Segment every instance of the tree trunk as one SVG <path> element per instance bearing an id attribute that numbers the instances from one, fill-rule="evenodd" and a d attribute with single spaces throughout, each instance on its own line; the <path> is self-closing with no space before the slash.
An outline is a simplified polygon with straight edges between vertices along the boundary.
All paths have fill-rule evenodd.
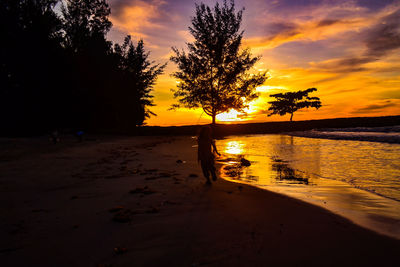
<path id="1" fill-rule="evenodd" d="M 291 113 L 290 122 L 292 122 L 293 114 L 294 113 Z"/>
<path id="2" fill-rule="evenodd" d="M 216 121 L 216 114 L 212 114 L 212 125 L 215 125 L 216 124 L 215 119 Z"/>

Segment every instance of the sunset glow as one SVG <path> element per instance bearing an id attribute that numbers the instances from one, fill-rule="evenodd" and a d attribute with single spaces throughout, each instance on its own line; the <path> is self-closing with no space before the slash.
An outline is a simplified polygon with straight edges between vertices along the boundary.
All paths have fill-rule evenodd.
<path id="1" fill-rule="evenodd" d="M 267 116 L 269 95 L 275 93 L 302 90 L 313 87 L 318 89 L 315 95 L 321 98 L 322 106 L 319 110 L 300 110 L 294 115 L 295 120 L 317 119 L 343 117 L 400 115 L 400 20 L 400 1 L 393 0 L 377 1 L 310 1 L 278 0 L 264 1 L 256 0 L 246 1 L 235 1 L 237 8 L 245 7 L 242 28 L 245 32 L 242 46 L 250 48 L 253 54 L 263 56 L 256 66 L 256 70 L 268 71 L 268 78 L 263 86 L 258 87 L 259 98 L 251 103 L 245 115 L 233 110 L 216 116 L 218 122 L 255 122 L 288 120 L 288 116 Z M 131 34 L 133 39 L 143 39 L 147 48 L 151 53 L 150 58 L 158 63 L 168 62 L 171 55 L 171 47 L 186 49 L 185 43 L 194 40 L 188 31 L 195 8 L 195 1 L 173 0 L 152 0 L 148 1 L 134 0 L 109 0 L 112 11 L 111 19 L 114 25 L 108 36 L 114 41 L 121 42 L 124 35 Z M 159 116 L 153 116 L 147 121 L 147 125 L 184 125 L 210 123 L 212 119 L 199 109 L 195 110 L 179 109 L 175 111 L 168 110 L 172 104 L 176 102 L 170 89 L 175 88 L 176 82 L 169 76 L 177 69 L 173 63 L 169 62 L 165 72 L 158 80 L 153 93 L 156 106 L 150 109 Z M 208 0 L 203 3 L 213 6 L 215 1 Z"/>
<path id="2" fill-rule="evenodd" d="M 225 144 L 224 145 L 224 153 L 232 155 L 238 155 L 243 153 L 244 151 L 244 145 L 242 142 L 236 141 L 230 141 Z"/>

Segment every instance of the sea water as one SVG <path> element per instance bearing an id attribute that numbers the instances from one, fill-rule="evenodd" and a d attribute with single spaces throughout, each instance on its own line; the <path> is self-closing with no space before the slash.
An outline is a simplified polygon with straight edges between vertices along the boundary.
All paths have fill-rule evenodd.
<path id="1" fill-rule="evenodd" d="M 291 196 L 310 203 L 318 205 L 343 216 L 360 225 L 386 235 L 400 239 L 400 144 L 353 140 L 337 140 L 317 138 L 313 132 L 313 138 L 285 135 L 266 135 L 232 136 L 217 141 L 217 148 L 224 155 L 218 160 L 222 165 L 220 172 L 221 177 L 228 180 L 248 184 Z M 250 160 L 250 166 L 243 166 L 248 165 L 245 160 Z M 337 131 L 342 135 L 343 131 Z M 354 136 L 354 132 L 349 133 Z"/>

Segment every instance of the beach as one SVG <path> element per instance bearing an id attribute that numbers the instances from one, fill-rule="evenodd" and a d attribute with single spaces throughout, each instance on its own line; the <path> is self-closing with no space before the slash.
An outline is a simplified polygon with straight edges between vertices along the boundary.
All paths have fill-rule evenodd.
<path id="1" fill-rule="evenodd" d="M 206 186 L 196 156 L 196 140 L 190 136 L 172 137 L 163 136 L 137 137 L 97 136 L 80 144 L 73 139 L 62 139 L 58 145 L 50 144 L 47 138 L 25 139 L 5 139 L 1 141 L 0 161 L 1 218 L 0 261 L 2 266 L 400 266 L 400 240 L 393 239 L 363 228 L 325 209 L 273 192 L 219 179 L 211 186 Z"/>

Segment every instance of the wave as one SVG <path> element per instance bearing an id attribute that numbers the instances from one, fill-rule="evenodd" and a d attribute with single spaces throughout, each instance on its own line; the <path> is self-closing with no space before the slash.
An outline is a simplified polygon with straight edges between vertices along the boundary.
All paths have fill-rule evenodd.
<path id="1" fill-rule="evenodd" d="M 396 125 L 396 126 L 375 127 L 363 127 L 343 128 L 327 128 L 317 129 L 314 131 L 329 132 L 370 132 L 389 133 L 400 133 L 400 125 Z"/>
<path id="2" fill-rule="evenodd" d="M 400 144 L 400 126 L 391 126 L 389 127 L 374 127 L 340 128 L 333 128 L 321 129 L 306 131 L 290 132 L 286 134 L 296 136 L 302 137 L 317 138 L 340 140 L 354 140 L 361 141 L 380 142 L 389 143 Z"/>

